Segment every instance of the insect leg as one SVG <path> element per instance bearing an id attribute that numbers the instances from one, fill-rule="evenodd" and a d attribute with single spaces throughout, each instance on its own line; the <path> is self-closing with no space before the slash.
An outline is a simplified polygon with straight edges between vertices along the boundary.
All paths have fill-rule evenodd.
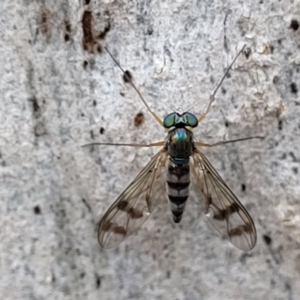
<path id="1" fill-rule="evenodd" d="M 199 147 L 212 147 L 225 144 L 238 142 L 243 141 L 249 140 L 252 139 L 264 139 L 264 137 L 262 136 L 252 136 L 254 137 L 249 137 L 237 139 L 234 140 L 222 141 L 216 143 L 210 144 L 199 142 L 195 142 L 195 145 Z"/>
<path id="2" fill-rule="evenodd" d="M 85 147 L 98 145 L 115 146 L 122 146 L 139 147 L 150 147 L 163 146 L 165 145 L 165 141 L 159 141 L 161 142 L 156 142 L 147 144 L 143 144 L 127 143 L 93 143 L 82 145 L 82 147 Z"/>
<path id="3" fill-rule="evenodd" d="M 130 76 L 127 75 L 127 74 L 121 66 L 110 52 L 107 47 L 104 47 L 113 60 L 123 73 L 126 79 L 131 85 L 137 93 L 139 96 L 142 102 L 143 102 L 147 109 L 157 122 L 163 127 L 163 122 L 160 117 L 153 112 L 141 94 L 134 84 Z"/>
<path id="4" fill-rule="evenodd" d="M 206 110 L 205 113 L 201 114 L 198 119 L 198 122 L 200 122 L 205 118 L 209 111 L 213 102 L 215 101 L 215 96 L 218 90 L 222 84 L 229 72 L 235 62 L 240 54 L 241 54 L 246 46 L 246 44 L 245 44 L 235 57 L 232 62 L 227 69 L 224 75 L 217 86 L 213 93 L 210 97 L 210 100 Z M 188 109 L 188 111 L 192 108 L 198 105 L 201 102 L 199 102 L 197 103 Z"/>

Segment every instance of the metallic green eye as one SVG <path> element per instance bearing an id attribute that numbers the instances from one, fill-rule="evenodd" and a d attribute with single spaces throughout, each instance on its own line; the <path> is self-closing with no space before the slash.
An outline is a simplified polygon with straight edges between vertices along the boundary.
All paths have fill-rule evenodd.
<path id="1" fill-rule="evenodd" d="M 165 128 L 170 128 L 174 126 L 177 127 L 188 126 L 192 127 L 196 127 L 198 124 L 198 119 L 192 113 L 188 113 L 188 112 L 181 115 L 182 114 L 174 113 L 175 112 L 168 114 L 164 119 L 163 124 Z"/>
<path id="2" fill-rule="evenodd" d="M 188 125 L 187 123 L 187 125 L 191 127 L 196 127 L 198 124 L 198 120 L 195 116 L 195 115 L 192 114 L 187 112 L 188 113 L 185 113 Z"/>
<path id="3" fill-rule="evenodd" d="M 176 113 L 171 113 L 167 115 L 164 119 L 163 124 L 165 128 L 169 128 L 175 125 L 175 119 Z"/>

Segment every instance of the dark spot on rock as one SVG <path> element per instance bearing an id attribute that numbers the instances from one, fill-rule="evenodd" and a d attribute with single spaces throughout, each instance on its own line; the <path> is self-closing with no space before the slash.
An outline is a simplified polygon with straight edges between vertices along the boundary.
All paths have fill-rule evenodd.
<path id="1" fill-rule="evenodd" d="M 246 188 L 246 186 L 247 185 L 243 184 L 241 186 L 242 191 L 245 192 Z"/>
<path id="2" fill-rule="evenodd" d="M 96 276 L 96 286 L 98 290 L 101 286 L 101 277 L 97 275 Z"/>
<path id="3" fill-rule="evenodd" d="M 290 88 L 291 88 L 291 92 L 295 94 L 298 92 L 297 86 L 296 83 L 291 83 Z"/>
<path id="4" fill-rule="evenodd" d="M 251 259 L 252 255 L 248 253 L 242 253 L 239 260 L 240 260 L 242 264 L 245 264 L 248 257 L 249 258 L 250 257 Z"/>
<path id="5" fill-rule="evenodd" d="M 43 11 L 38 21 L 38 26 L 42 33 L 44 35 L 49 38 L 50 36 L 51 38 L 51 28 L 49 20 L 50 20 L 51 15 L 49 11 Z M 39 31 L 37 28 L 37 33 L 38 35 Z"/>
<path id="6" fill-rule="evenodd" d="M 293 19 L 290 24 L 290 28 L 294 30 L 295 31 L 297 31 L 299 27 L 299 22 L 297 20 Z"/>
<path id="7" fill-rule="evenodd" d="M 90 135 L 91 139 L 94 139 L 94 134 L 93 130 L 90 130 Z"/>
<path id="8" fill-rule="evenodd" d="M 88 65 L 88 62 L 86 60 L 83 62 L 83 66 L 85 70 L 86 69 Z"/>
<path id="9" fill-rule="evenodd" d="M 251 54 L 251 48 L 247 47 L 244 49 L 244 54 L 246 58 L 247 60 Z"/>
<path id="10" fill-rule="evenodd" d="M 141 112 L 140 112 L 135 116 L 134 121 L 134 125 L 137 127 L 141 126 L 143 124 L 144 120 L 144 114 Z"/>
<path id="11" fill-rule="evenodd" d="M 94 34 L 94 30 L 93 25 L 94 19 L 91 11 L 87 11 L 86 9 L 83 14 L 82 20 L 83 40 L 82 42 L 84 50 L 86 50 L 92 52 L 93 52 L 94 45 L 97 43 Z"/>
<path id="12" fill-rule="evenodd" d="M 295 156 L 293 152 L 290 152 L 289 154 L 291 157 L 293 162 L 298 162 L 298 160 L 296 156 Z"/>
<path id="13" fill-rule="evenodd" d="M 298 168 L 297 167 L 293 167 L 292 170 L 295 175 L 299 174 L 298 173 Z"/>
<path id="14" fill-rule="evenodd" d="M 42 121 L 38 121 L 36 125 L 34 127 L 34 134 L 36 137 L 40 137 L 41 136 L 46 135 L 47 132 L 46 131 L 45 125 Z"/>
<path id="15" fill-rule="evenodd" d="M 34 96 L 28 99 L 29 101 L 30 102 L 31 102 L 33 110 L 34 113 L 38 113 L 40 111 L 40 107 L 38 103 L 37 98 Z"/>
<path id="16" fill-rule="evenodd" d="M 153 28 L 149 27 L 147 31 L 148 36 L 149 35 L 152 35 L 153 33 Z"/>
<path id="17" fill-rule="evenodd" d="M 278 76 L 274 76 L 273 79 L 273 84 L 277 84 L 279 82 L 280 78 Z"/>
<path id="18" fill-rule="evenodd" d="M 141 15 L 137 15 L 136 20 L 138 25 L 139 24 L 144 24 L 144 17 Z"/>
<path id="19" fill-rule="evenodd" d="M 99 131 L 101 133 L 99 134 L 104 134 L 105 130 L 102 126 Z"/>
<path id="20" fill-rule="evenodd" d="M 281 157 L 282 160 L 286 159 L 287 156 L 286 153 L 283 153 L 283 155 Z"/>
<path id="21" fill-rule="evenodd" d="M 99 33 L 98 38 L 100 39 L 104 39 L 106 35 L 110 30 L 111 26 L 110 22 L 108 22 L 105 27 L 103 31 Z"/>
<path id="22" fill-rule="evenodd" d="M 263 235 L 264 242 L 268 245 L 269 245 L 273 242 L 272 241 L 271 237 L 267 235 Z"/>
<path id="23" fill-rule="evenodd" d="M 71 31 L 71 25 L 69 21 L 65 21 L 65 29 L 67 33 L 70 33 Z"/>
<path id="24" fill-rule="evenodd" d="M 64 38 L 64 39 L 66 42 L 70 40 L 71 25 L 69 21 L 66 21 L 64 22 L 65 26 L 65 33 L 66 31 Z"/>
<path id="25" fill-rule="evenodd" d="M 88 5 L 90 2 L 90 0 L 85 0 L 85 5 Z"/>
<path id="26" fill-rule="evenodd" d="M 85 198 L 82 198 L 82 202 L 84 203 L 90 213 L 92 210 L 92 208 L 91 207 Z"/>
<path id="27" fill-rule="evenodd" d="M 38 205 L 34 207 L 34 213 L 37 214 L 41 214 L 41 210 L 39 206 Z"/>
<path id="28" fill-rule="evenodd" d="M 282 130 L 282 121 L 280 119 L 278 122 L 278 129 L 281 130 Z"/>

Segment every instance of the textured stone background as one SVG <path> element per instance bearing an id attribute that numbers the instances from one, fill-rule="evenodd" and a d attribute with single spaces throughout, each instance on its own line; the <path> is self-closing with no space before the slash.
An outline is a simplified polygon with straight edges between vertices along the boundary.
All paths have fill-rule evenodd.
<path id="1" fill-rule="evenodd" d="M 0 123 L 0 299 L 179 299 L 300 299 L 300 219 L 299 140 L 300 118 L 299 80 L 300 48 L 300 2 L 291 0 L 207 1 L 82 1 L 53 0 L 41 1 L 18 1 L 2 0 L 0 6 L 0 94 L 1 100 Z M 108 46 L 125 69 L 130 70 L 141 91 L 153 109 L 162 117 L 170 111 L 163 105 L 186 108 L 201 100 L 193 112 L 198 114 L 204 111 L 209 98 L 228 65 L 245 42 L 251 51 L 240 57 L 217 95 L 217 99 L 208 117 L 195 131 L 195 139 L 209 142 L 261 134 L 267 137 L 262 141 L 255 140 L 204 150 L 212 163 L 250 212 L 257 226 L 258 241 L 254 251 L 244 253 L 222 239 L 209 225 L 192 193 L 181 224 L 174 226 L 166 202 L 161 202 L 153 215 L 140 230 L 115 250 L 102 250 L 97 243 L 96 225 L 104 211 L 149 160 L 156 150 L 119 147 L 98 147 L 92 153 L 80 146 L 93 141 L 112 142 L 146 142 L 162 140 L 166 134 L 150 116 L 132 88 L 123 82 L 121 72 L 101 47 Z M 85 11 L 91 11 L 93 44 L 83 41 L 82 18 Z M 140 112 L 145 113 L 145 122 L 139 127 L 134 126 L 134 116 Z"/>

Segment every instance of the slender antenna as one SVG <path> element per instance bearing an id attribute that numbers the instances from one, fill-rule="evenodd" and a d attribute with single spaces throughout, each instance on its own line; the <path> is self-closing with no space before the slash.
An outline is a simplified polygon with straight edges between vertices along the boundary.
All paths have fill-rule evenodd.
<path id="1" fill-rule="evenodd" d="M 156 142 L 147 144 L 143 144 L 129 143 L 97 143 L 99 142 L 93 143 L 82 145 L 82 147 L 86 147 L 98 145 L 115 146 L 121 146 L 138 147 L 149 147 L 164 146 L 165 142 L 166 141 L 159 141 L 161 142 Z"/>
<path id="2" fill-rule="evenodd" d="M 239 56 L 243 51 L 246 46 L 246 43 L 238 53 L 232 62 L 227 69 L 224 75 L 219 83 L 213 93 L 210 97 L 210 101 L 207 108 L 205 113 L 200 116 L 198 120 L 199 122 L 203 120 L 209 111 L 211 106 L 215 99 L 215 96 L 218 90 L 231 69 L 233 65 Z M 187 111 L 189 111 L 193 108 L 201 103 L 201 101 L 199 101 L 188 109 Z"/>
<path id="3" fill-rule="evenodd" d="M 151 109 L 141 94 L 132 81 L 130 77 L 130 75 L 129 77 L 121 66 L 108 49 L 107 47 L 104 47 L 105 49 L 113 60 L 123 73 L 125 77 L 126 78 L 137 93 L 144 104 L 148 110 L 157 122 L 163 127 L 163 122 Z"/>

